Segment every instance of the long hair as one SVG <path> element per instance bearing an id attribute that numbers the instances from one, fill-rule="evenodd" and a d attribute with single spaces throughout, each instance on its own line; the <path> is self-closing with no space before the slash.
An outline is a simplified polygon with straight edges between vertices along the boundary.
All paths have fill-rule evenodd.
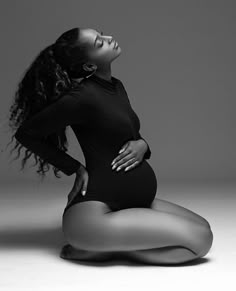
<path id="1" fill-rule="evenodd" d="M 58 38 L 54 44 L 48 46 L 40 52 L 24 74 L 23 78 L 19 83 L 15 93 L 13 102 L 10 106 L 10 110 L 9 125 L 13 131 L 10 143 L 15 139 L 15 145 L 10 153 L 17 149 L 17 159 L 20 155 L 21 150 L 23 146 L 14 138 L 16 131 L 23 122 L 62 96 L 66 92 L 79 84 L 72 78 L 83 78 L 88 76 L 88 72 L 84 71 L 82 66 L 87 60 L 87 50 L 84 44 L 80 42 L 79 38 L 80 34 L 80 28 L 74 28 L 65 32 Z M 49 135 L 44 141 L 66 152 L 68 149 L 68 143 L 66 135 L 66 127 L 59 132 Z M 21 171 L 25 167 L 26 161 L 34 154 L 35 162 L 34 166 L 38 163 L 38 168 L 37 172 L 43 179 L 45 176 L 45 172 L 49 171 L 50 165 L 40 157 L 28 149 L 26 149 L 24 157 L 21 164 Z M 58 178 L 62 178 L 57 174 L 60 170 L 53 166 L 54 175 Z"/>

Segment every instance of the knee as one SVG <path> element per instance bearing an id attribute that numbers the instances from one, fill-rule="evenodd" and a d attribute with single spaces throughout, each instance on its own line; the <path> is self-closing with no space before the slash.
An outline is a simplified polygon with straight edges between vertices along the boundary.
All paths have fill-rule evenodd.
<path id="1" fill-rule="evenodd" d="M 203 223 L 205 227 L 209 228 L 211 231 L 211 225 L 210 224 L 204 217 L 200 216 Z"/>
<path id="2" fill-rule="evenodd" d="M 203 257 L 208 253 L 212 246 L 213 242 L 213 233 L 210 227 L 206 226 L 201 226 L 203 227 L 199 227 L 197 231 L 193 234 L 192 241 L 194 241 L 194 251 L 197 253 L 198 257 Z"/>
<path id="3" fill-rule="evenodd" d="M 208 253 L 212 246 L 213 242 L 213 233 L 210 227 L 208 227 L 204 229 L 204 232 L 202 237 L 203 243 L 202 249 L 200 253 L 200 257 L 202 257 L 206 255 Z"/>

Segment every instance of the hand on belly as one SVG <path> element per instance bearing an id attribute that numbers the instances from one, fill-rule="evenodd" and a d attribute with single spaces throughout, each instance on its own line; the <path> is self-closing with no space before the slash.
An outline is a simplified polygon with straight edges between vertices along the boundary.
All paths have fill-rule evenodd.
<path id="1" fill-rule="evenodd" d="M 119 152 L 119 155 L 111 162 L 112 170 L 116 169 L 116 171 L 118 171 L 122 169 L 124 169 L 124 171 L 127 171 L 135 167 L 142 162 L 145 153 L 147 149 L 147 144 L 142 139 L 136 140 L 129 141 L 124 144 Z"/>

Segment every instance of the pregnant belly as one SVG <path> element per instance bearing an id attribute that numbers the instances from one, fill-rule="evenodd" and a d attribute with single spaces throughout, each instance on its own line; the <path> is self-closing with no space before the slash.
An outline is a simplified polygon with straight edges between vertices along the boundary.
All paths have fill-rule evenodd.
<path id="1" fill-rule="evenodd" d="M 154 171 L 150 165 L 146 160 L 144 160 L 134 168 L 124 172 L 124 168 L 119 171 L 114 170 L 105 168 L 104 169 L 100 168 L 96 170 L 94 169 L 89 175 L 89 180 L 87 189 L 88 195 L 95 193 L 99 198 L 99 195 L 107 200 L 112 202 L 117 205 L 117 208 L 138 207 L 148 207 L 151 203 L 156 195 L 157 187 L 157 179 Z"/>

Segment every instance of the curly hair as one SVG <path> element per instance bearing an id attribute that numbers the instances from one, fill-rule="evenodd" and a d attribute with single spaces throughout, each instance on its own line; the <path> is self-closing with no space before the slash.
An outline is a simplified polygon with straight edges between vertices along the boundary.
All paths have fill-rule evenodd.
<path id="1" fill-rule="evenodd" d="M 25 120 L 30 119 L 33 115 L 42 110 L 47 106 L 62 96 L 66 92 L 72 89 L 80 83 L 72 79 L 88 77 L 88 72 L 83 70 L 83 64 L 88 60 L 87 55 L 87 49 L 84 43 L 79 40 L 80 32 L 80 28 L 74 28 L 65 32 L 58 38 L 54 44 L 50 45 L 41 51 L 25 73 L 17 88 L 12 105 L 10 105 L 10 110 L 9 125 L 14 132 L 11 139 L 10 144 L 14 139 L 16 131 Z M 63 151 L 67 151 L 68 143 L 66 135 L 66 126 L 58 133 L 53 133 L 45 138 L 45 142 L 49 143 Z M 26 149 L 24 157 L 21 164 L 21 171 L 25 167 L 26 161 L 34 154 L 35 162 L 34 166 L 38 163 L 38 168 L 37 172 L 43 179 L 45 176 L 45 172 L 49 171 L 50 165 L 40 157 L 28 149 Z M 20 156 L 20 152 L 23 146 L 15 138 L 15 145 L 11 152 L 17 149 L 18 154 L 16 159 Z M 53 166 L 54 175 L 58 178 L 62 178 L 58 175 L 59 169 Z"/>

